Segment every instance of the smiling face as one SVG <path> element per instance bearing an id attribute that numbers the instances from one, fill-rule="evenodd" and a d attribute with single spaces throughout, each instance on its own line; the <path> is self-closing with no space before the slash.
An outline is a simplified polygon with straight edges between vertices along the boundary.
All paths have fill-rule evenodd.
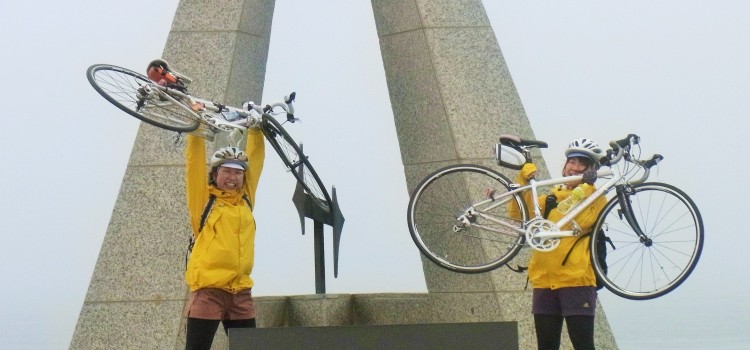
<path id="1" fill-rule="evenodd" d="M 215 178 L 216 187 L 220 189 L 225 191 L 229 191 L 238 190 L 242 188 L 244 179 L 244 170 L 226 167 L 224 166 L 220 166 L 216 169 Z"/>
<path id="2" fill-rule="evenodd" d="M 583 157 L 572 157 L 568 158 L 563 169 L 563 176 L 567 176 L 580 175 L 592 165 L 592 163 L 590 159 Z M 582 182 L 577 180 L 576 182 L 571 182 L 565 184 L 571 188 L 576 186 Z"/>

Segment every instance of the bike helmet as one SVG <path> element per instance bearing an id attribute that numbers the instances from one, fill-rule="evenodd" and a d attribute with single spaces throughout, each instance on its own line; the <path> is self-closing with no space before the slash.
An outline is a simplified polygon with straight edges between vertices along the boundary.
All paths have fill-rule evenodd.
<path id="1" fill-rule="evenodd" d="M 225 147 L 216 151 L 212 156 L 210 162 L 211 168 L 214 169 L 220 166 L 223 166 L 238 169 L 246 170 L 248 165 L 248 159 L 244 152 L 239 149 L 235 147 Z"/>
<path id="2" fill-rule="evenodd" d="M 581 138 L 573 141 L 569 144 L 565 152 L 566 158 L 577 157 L 585 157 L 591 159 L 598 168 L 601 158 L 605 156 L 605 151 L 594 141 L 590 139 L 585 138 Z"/>

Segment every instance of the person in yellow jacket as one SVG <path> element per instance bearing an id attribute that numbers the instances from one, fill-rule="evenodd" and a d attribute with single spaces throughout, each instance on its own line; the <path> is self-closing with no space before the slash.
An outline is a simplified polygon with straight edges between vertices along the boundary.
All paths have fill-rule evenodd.
<path id="1" fill-rule="evenodd" d="M 575 349 L 594 349 L 594 319 L 597 296 L 596 279 L 591 263 L 589 237 L 561 237 L 559 247 L 549 252 L 533 251 L 528 269 L 529 280 L 533 287 L 532 310 L 537 338 L 538 349 L 559 349 L 563 322 L 565 321 L 571 341 Z M 562 176 L 583 175 L 583 181 L 568 183 L 554 187 L 550 193 L 556 198 L 557 208 L 551 201 L 547 209 L 547 195 L 541 196 L 537 199 L 543 213 L 548 213 L 547 218 L 555 223 L 570 209 L 571 201 L 580 202 L 595 191 L 596 171 L 599 166 L 599 161 L 605 154 L 603 149 L 590 139 L 582 138 L 571 142 L 565 152 L 566 162 L 562 171 Z M 574 218 L 581 231 L 579 236 L 590 232 L 600 212 L 606 204 L 606 199 L 602 196 Z M 515 181 L 523 186 L 536 175 L 537 169 L 533 163 L 525 163 Z M 533 208 L 533 199 L 531 193 L 527 192 L 524 198 L 529 208 Z M 560 230 L 572 230 L 572 224 L 568 224 Z"/>
<path id="2" fill-rule="evenodd" d="M 186 160 L 186 188 L 188 212 L 194 240 L 185 275 L 186 282 L 190 291 L 184 314 L 187 318 L 186 349 L 210 349 L 219 321 L 223 324 L 225 332 L 230 328 L 246 328 L 255 327 L 255 309 L 251 292 L 254 283 L 250 276 L 254 263 L 254 247 L 256 226 L 253 211 L 256 191 L 265 158 L 264 138 L 259 128 L 250 128 L 247 133 L 246 147 L 244 152 L 234 147 L 225 147 L 218 150 L 211 156 L 210 171 L 206 171 L 206 151 L 204 139 L 188 134 L 185 154 Z"/>

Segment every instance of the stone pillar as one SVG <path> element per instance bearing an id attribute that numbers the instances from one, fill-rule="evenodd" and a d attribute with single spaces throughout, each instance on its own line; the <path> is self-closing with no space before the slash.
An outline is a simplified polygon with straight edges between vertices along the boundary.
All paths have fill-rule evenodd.
<path id="1" fill-rule="evenodd" d="M 492 159 L 492 149 L 500 134 L 513 134 L 526 138 L 535 138 L 481 0 L 371 0 L 392 104 L 407 184 L 410 191 L 430 172 L 448 164 L 469 163 L 484 165 L 498 170 L 513 178 L 516 174 L 495 165 Z M 526 274 L 519 274 L 503 268 L 490 273 L 467 275 L 445 271 L 423 258 L 423 267 L 429 294 L 437 306 L 443 307 L 447 314 L 433 321 L 454 322 L 518 320 L 521 349 L 535 349 L 535 338 L 530 310 L 530 289 L 526 289 Z M 596 339 L 599 348 L 616 347 L 603 310 L 599 304 Z M 529 251 L 524 249 L 512 263 L 526 265 Z"/>
<path id="2" fill-rule="evenodd" d="M 175 134 L 142 123 L 137 136 L 115 206 L 71 343 L 70 349 L 184 349 L 184 320 L 181 316 L 187 293 L 183 278 L 187 245 L 190 232 L 185 203 L 183 145 L 175 145 Z M 262 94 L 275 0 L 182 0 L 178 6 L 163 54 L 164 58 L 176 69 L 195 79 L 189 90 L 197 96 L 237 106 L 247 100 L 260 101 Z M 226 347 L 224 331 L 218 331 L 214 349 Z M 148 62 L 143 62 L 143 73 Z M 140 67 L 126 67 L 136 70 Z"/>

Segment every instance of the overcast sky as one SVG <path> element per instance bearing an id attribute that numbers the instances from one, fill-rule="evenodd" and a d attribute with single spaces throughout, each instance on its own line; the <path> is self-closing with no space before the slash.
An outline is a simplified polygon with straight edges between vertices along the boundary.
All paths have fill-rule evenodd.
<path id="1" fill-rule="evenodd" d="M 644 153 L 660 153 L 666 157 L 652 179 L 679 186 L 699 204 L 707 230 L 704 254 L 691 278 L 674 292 L 657 300 L 637 302 L 621 299 L 608 292 L 600 293 L 609 322 L 621 349 L 750 349 L 746 323 L 750 305 L 744 298 L 748 283 L 744 247 L 750 244 L 744 225 L 746 186 L 734 182 L 749 172 L 745 159 L 750 99 L 749 3 L 742 1 L 630 1 L 616 4 L 598 1 L 557 2 L 494 0 L 484 4 L 536 137 L 552 145 L 543 154 L 553 174 L 562 166 L 562 149 L 569 140 L 583 136 L 606 142 L 634 132 L 642 136 Z M 0 2 L 0 41 L 5 45 L 0 60 L 0 90 L 6 101 L 0 149 L 4 166 L 0 176 L 0 217 L 3 223 L 0 233 L 0 276 L 4 283 L 0 300 L 0 338 L 8 349 L 66 349 L 69 344 L 140 123 L 109 104 L 88 85 L 84 70 L 93 63 L 110 63 L 142 71 L 148 61 L 161 55 L 178 1 L 129 0 L 107 5 L 95 0 L 52 1 Z M 404 216 L 408 199 L 370 1 L 334 0 L 321 2 L 277 0 L 263 101 L 275 100 L 292 90 L 297 91 L 297 113 L 304 121 L 288 128 L 301 141 L 327 187 L 336 186 L 346 222 L 342 238 L 339 279 L 327 278 L 328 293 L 426 292 L 418 252 L 410 240 Z M 290 201 L 294 182 L 270 153 L 258 197 L 258 244 L 255 295 L 314 294 L 312 235 L 300 236 L 296 211 Z M 330 235 L 326 235 L 328 272 L 332 273 Z"/>

